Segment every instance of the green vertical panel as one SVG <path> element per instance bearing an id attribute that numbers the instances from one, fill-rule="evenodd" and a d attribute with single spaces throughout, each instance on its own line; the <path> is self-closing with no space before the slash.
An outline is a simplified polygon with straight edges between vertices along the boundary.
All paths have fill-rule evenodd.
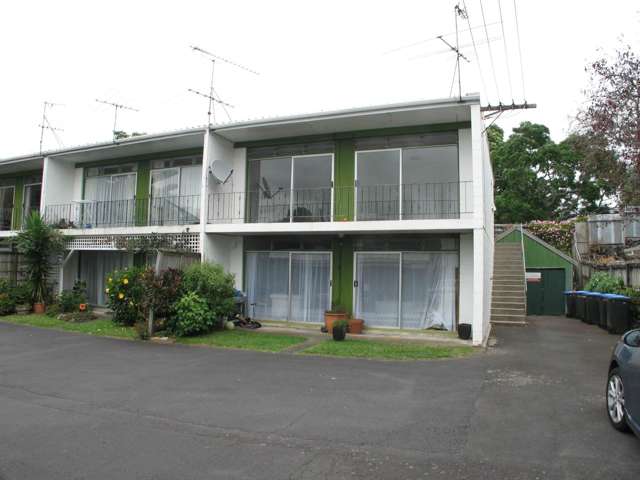
<path id="1" fill-rule="evenodd" d="M 24 194 L 24 178 L 19 176 L 16 180 L 14 190 L 14 197 L 12 219 L 12 230 L 18 230 L 21 228 L 22 220 L 22 209 Z"/>
<path id="2" fill-rule="evenodd" d="M 335 221 L 349 221 L 353 220 L 354 198 L 355 160 L 355 150 L 353 140 L 345 139 L 336 142 L 334 173 L 335 199 L 334 197 L 335 211 Z"/>
<path id="3" fill-rule="evenodd" d="M 151 169 L 150 160 L 140 160 L 137 165 L 136 201 L 136 226 L 143 226 L 147 225 L 148 217 L 148 210 L 150 190 L 150 174 Z"/>
<path id="4" fill-rule="evenodd" d="M 530 315 L 562 315 L 564 312 L 564 299 L 563 292 L 565 289 L 565 270 L 561 268 L 544 269 L 527 269 L 528 272 L 541 272 L 541 281 L 537 283 L 527 283 L 527 313 Z"/>
<path id="5" fill-rule="evenodd" d="M 347 312 L 351 312 L 353 308 L 353 243 L 351 238 L 338 238 L 333 241 L 333 254 L 332 303 L 345 308 Z"/>

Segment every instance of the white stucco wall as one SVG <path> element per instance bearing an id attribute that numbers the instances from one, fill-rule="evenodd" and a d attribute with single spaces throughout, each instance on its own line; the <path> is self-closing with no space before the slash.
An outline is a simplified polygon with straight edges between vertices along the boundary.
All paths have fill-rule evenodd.
<path id="1" fill-rule="evenodd" d="M 473 182 L 472 141 L 471 129 L 460 129 L 458 132 L 459 145 L 458 146 L 459 168 L 460 194 L 460 217 L 463 219 L 469 219 L 473 218 L 473 185 L 469 182 Z"/>
<path id="2" fill-rule="evenodd" d="M 473 268 L 474 264 L 473 241 L 473 233 L 465 233 L 460 235 L 459 281 L 459 323 L 473 323 Z"/>
<path id="3" fill-rule="evenodd" d="M 74 199 L 77 172 L 75 166 L 71 163 L 66 163 L 47 156 L 44 161 L 41 206 L 63 204 L 71 203 Z"/>
<path id="4" fill-rule="evenodd" d="M 206 262 L 219 263 L 227 271 L 235 275 L 235 282 L 236 288 L 242 290 L 243 286 L 243 237 L 211 234 L 207 234 L 202 245 L 203 254 L 202 259 Z"/>

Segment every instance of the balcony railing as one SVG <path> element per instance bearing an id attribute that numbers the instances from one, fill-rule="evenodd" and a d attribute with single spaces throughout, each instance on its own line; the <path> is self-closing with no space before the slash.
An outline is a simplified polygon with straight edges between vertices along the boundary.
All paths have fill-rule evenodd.
<path id="1" fill-rule="evenodd" d="M 45 208 L 44 218 L 47 223 L 62 229 L 74 228 L 83 229 L 113 227 L 119 227 L 169 225 L 187 225 L 200 223 L 200 195 L 191 196 L 173 196 L 129 199 L 125 200 L 79 202 L 69 204 L 49 205 Z"/>
<path id="2" fill-rule="evenodd" d="M 214 193 L 208 197 L 208 223 L 264 223 L 354 221 L 432 219 L 451 219 L 460 218 L 461 213 L 472 213 L 472 199 L 473 195 L 472 182 L 464 182 L 388 185 L 280 190 L 269 192 L 263 190 L 244 192 Z"/>

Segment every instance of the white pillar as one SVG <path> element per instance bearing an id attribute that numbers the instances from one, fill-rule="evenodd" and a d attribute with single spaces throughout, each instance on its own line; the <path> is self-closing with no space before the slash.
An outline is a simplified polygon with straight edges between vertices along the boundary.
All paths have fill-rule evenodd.
<path id="1" fill-rule="evenodd" d="M 484 342 L 485 328 L 485 265 L 484 256 L 485 238 L 483 228 L 476 228 L 473 232 L 473 289 L 472 302 L 473 306 L 472 333 L 474 345 L 480 345 Z"/>

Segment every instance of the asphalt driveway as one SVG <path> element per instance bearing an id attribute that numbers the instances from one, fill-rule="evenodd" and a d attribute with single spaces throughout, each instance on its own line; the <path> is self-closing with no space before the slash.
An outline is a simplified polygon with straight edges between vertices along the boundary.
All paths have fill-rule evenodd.
<path id="1" fill-rule="evenodd" d="M 640 439 L 615 432 L 607 423 L 603 396 L 608 358 L 615 338 L 594 327 L 564 318 L 536 317 L 527 328 L 497 328 L 497 346 L 484 353 L 462 359 L 410 362 L 391 362 L 310 357 L 155 344 L 84 336 L 0 323 L 0 479 L 183 479 L 450 478 L 454 479 L 637 478 L 640 473 Z"/>

